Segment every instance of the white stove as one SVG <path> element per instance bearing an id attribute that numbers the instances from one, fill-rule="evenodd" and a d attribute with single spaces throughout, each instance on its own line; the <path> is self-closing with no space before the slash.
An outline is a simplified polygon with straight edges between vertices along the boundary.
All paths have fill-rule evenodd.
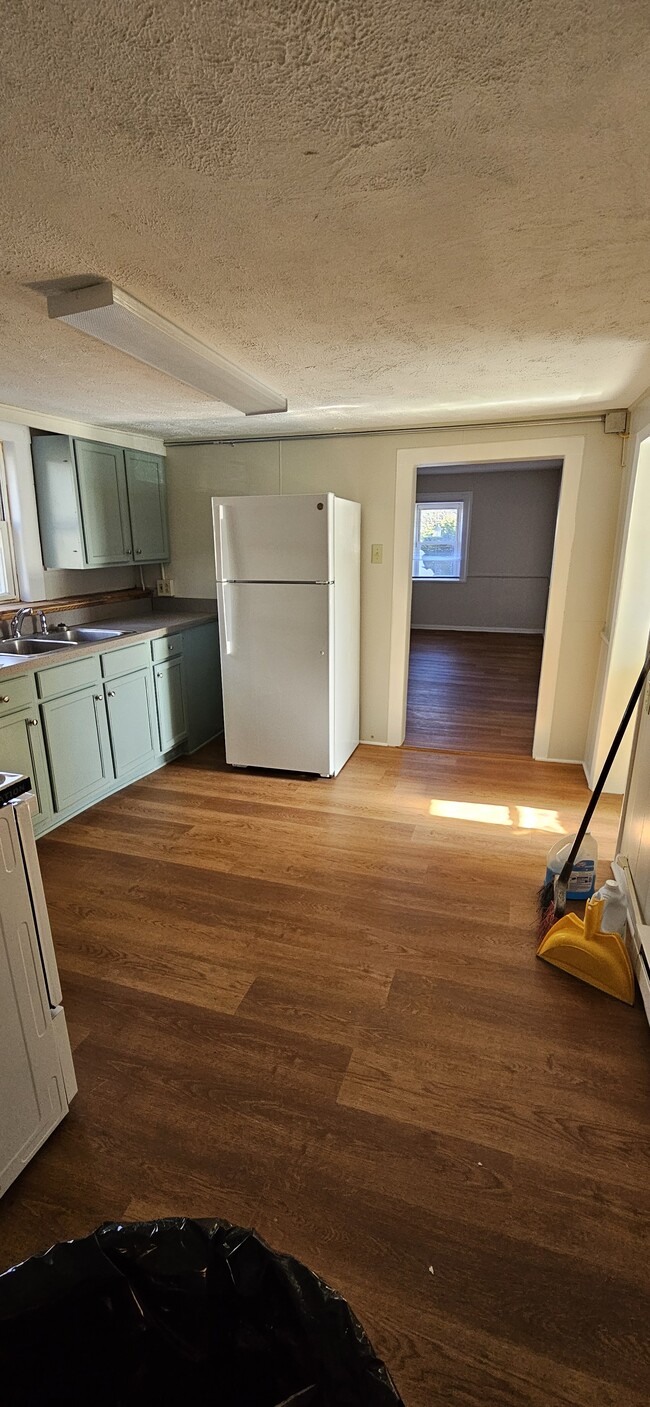
<path id="1" fill-rule="evenodd" d="M 77 1089 L 57 965 L 30 814 L 36 805 L 29 777 L 13 773 L 0 773 L 0 1197 L 66 1114 Z"/>

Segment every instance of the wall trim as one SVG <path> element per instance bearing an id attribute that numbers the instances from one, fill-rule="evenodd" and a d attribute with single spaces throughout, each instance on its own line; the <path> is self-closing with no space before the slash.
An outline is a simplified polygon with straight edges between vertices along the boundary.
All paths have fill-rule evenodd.
<path id="1" fill-rule="evenodd" d="M 18 425 L 92 439 L 103 443 L 119 445 L 126 448 L 139 449 L 162 455 L 167 453 L 165 443 L 162 438 L 112 427 L 108 428 L 74 420 L 73 418 L 47 414 L 0 403 L 0 420 Z"/>
<path id="2" fill-rule="evenodd" d="M 578 495 L 583 466 L 585 436 L 567 434 L 566 438 L 536 439 L 531 437 L 485 444 L 456 439 L 437 443 L 433 446 L 398 450 L 396 455 L 395 516 L 387 736 L 389 745 L 401 746 L 405 738 L 412 584 L 410 560 L 418 468 L 456 463 L 503 461 L 539 458 L 562 458 L 563 464 L 546 617 L 544 642 L 533 747 L 533 758 L 549 761 L 549 745 L 558 680 L 566 596 L 576 522 Z"/>
<path id="3" fill-rule="evenodd" d="M 496 626 L 481 626 L 429 624 L 415 624 L 411 623 L 411 630 L 423 630 L 441 632 L 476 633 L 506 633 L 544 636 L 544 628 L 535 628 Z"/>

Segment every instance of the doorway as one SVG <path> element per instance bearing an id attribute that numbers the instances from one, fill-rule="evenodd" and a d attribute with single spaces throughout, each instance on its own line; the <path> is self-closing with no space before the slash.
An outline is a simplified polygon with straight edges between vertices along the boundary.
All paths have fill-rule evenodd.
<path id="1" fill-rule="evenodd" d="M 548 597 L 562 472 L 561 458 L 424 465 L 417 468 L 414 518 L 410 647 L 405 742 L 408 747 L 532 756 Z"/>

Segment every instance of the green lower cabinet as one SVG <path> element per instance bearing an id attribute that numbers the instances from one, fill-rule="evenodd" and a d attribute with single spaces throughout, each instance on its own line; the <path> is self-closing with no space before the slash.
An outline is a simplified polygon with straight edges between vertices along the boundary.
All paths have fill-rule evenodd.
<path id="1" fill-rule="evenodd" d="M 155 663 L 153 669 L 159 730 L 160 752 L 165 754 L 187 739 L 187 721 L 184 692 L 182 656 L 160 663 Z"/>
<path id="2" fill-rule="evenodd" d="M 54 807 L 57 812 L 80 806 L 85 801 L 89 806 L 95 797 L 103 794 L 114 778 L 104 692 L 95 685 L 74 693 L 42 703 L 41 709 L 49 758 Z"/>
<path id="3" fill-rule="evenodd" d="M 116 779 L 137 771 L 146 771 L 149 763 L 153 763 L 158 750 L 155 711 L 152 693 L 151 673 L 150 668 L 107 681 L 104 686 L 106 698 L 109 728 L 115 775 Z"/>
<path id="4" fill-rule="evenodd" d="M 35 701 L 32 707 L 0 721 L 0 770 L 20 772 L 30 777 L 37 802 L 37 812 L 32 815 L 36 834 L 51 821 L 52 813 L 52 800 L 47 761 L 43 744 L 42 732 L 39 715 L 38 705 Z"/>

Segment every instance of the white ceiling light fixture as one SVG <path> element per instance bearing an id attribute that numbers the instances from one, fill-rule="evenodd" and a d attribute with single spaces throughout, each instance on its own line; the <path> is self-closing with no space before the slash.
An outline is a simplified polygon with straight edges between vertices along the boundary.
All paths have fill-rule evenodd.
<path id="1" fill-rule="evenodd" d="M 104 281 L 77 289 L 52 293 L 47 298 L 48 314 L 51 319 L 60 319 L 81 331 L 248 415 L 283 412 L 287 410 L 287 399 L 113 285 L 109 280 Z"/>

